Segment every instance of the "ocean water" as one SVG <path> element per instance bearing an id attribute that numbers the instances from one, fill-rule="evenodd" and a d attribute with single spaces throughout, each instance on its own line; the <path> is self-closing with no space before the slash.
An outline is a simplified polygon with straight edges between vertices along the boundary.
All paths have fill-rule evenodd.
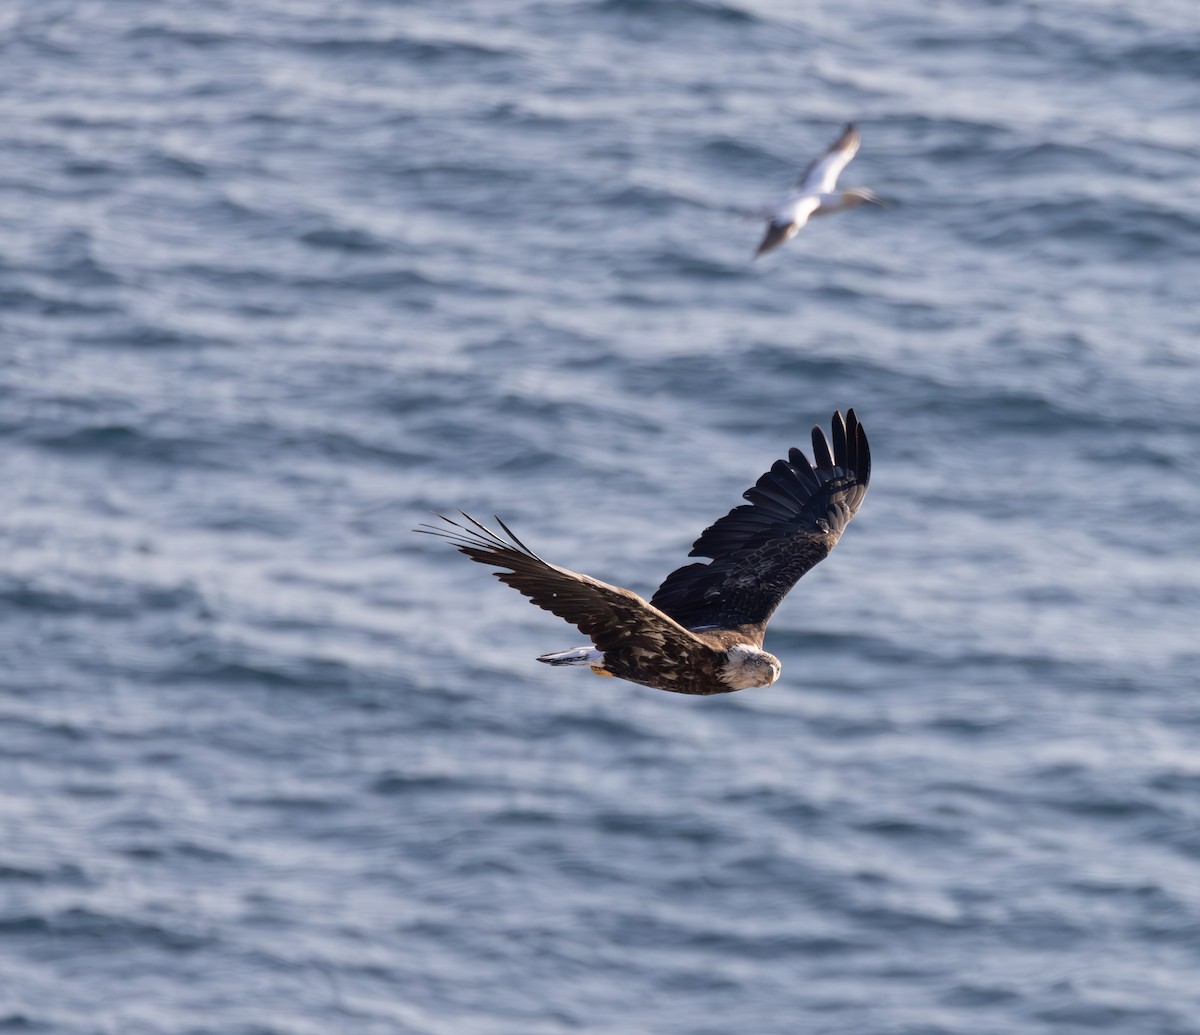
<path id="1" fill-rule="evenodd" d="M 58 1035 L 1190 1035 L 1200 1032 L 1200 174 L 1200 19 L 1192 2 L 933 3 L 628 0 L 408 2 L 39 0 L 0 10 L 0 918 L 0 1031 Z M 784 676 L 770 689 L 692 700 L 533 661 L 581 638 L 439 542 L 410 532 L 431 510 L 499 514 L 546 558 L 648 594 L 772 461 L 849 405 L 868 428 L 875 460 L 871 493 L 835 553 L 796 587 L 767 634 Z M 891 203 L 815 222 L 780 252 L 749 262 L 762 229 L 739 214 L 778 196 L 849 119 L 861 125 L 864 146 L 842 182 L 873 187 Z"/>

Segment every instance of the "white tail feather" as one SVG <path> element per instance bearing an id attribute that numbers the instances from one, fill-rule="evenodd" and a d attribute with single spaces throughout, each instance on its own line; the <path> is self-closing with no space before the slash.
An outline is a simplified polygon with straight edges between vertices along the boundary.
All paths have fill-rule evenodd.
<path id="1" fill-rule="evenodd" d="M 580 666 L 586 665 L 593 666 L 602 666 L 604 661 L 604 653 L 590 646 L 586 646 L 555 653 L 546 654 L 538 657 L 538 661 L 552 665 L 559 666 L 565 665 Z"/>

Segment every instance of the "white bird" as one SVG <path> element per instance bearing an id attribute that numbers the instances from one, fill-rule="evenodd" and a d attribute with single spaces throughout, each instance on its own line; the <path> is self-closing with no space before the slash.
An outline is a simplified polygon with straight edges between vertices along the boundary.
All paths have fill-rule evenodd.
<path id="1" fill-rule="evenodd" d="M 856 207 L 866 202 L 886 206 L 885 202 L 867 188 L 852 188 L 840 191 L 835 190 L 838 178 L 857 152 L 860 145 L 860 135 L 854 124 L 847 124 L 842 133 L 823 155 L 809 165 L 795 186 L 778 206 L 760 213 L 768 222 L 766 233 L 755 254 L 755 258 L 778 247 L 795 236 L 811 217 L 830 214 Z"/>

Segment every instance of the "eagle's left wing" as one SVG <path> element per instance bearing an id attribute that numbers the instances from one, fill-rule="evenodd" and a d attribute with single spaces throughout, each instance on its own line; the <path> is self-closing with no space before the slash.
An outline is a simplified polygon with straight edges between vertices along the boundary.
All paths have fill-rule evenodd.
<path id="1" fill-rule="evenodd" d="M 757 627 L 759 644 L 768 619 L 799 578 L 828 555 L 864 499 L 870 475 L 870 454 L 866 436 L 852 409 L 844 421 L 839 411 L 832 418 L 833 449 L 819 426 L 812 433 L 815 467 L 798 448 L 790 450 L 788 461 L 779 460 L 744 495 L 750 504 L 738 506 L 703 532 L 689 555 L 712 558 L 711 562 L 689 564 L 671 573 L 654 594 L 650 603 L 688 628 Z"/>
<path id="2" fill-rule="evenodd" d="M 451 527 L 427 526 L 416 530 L 445 538 L 472 560 L 503 570 L 493 572 L 498 579 L 518 590 L 536 605 L 570 622 L 606 655 L 606 664 L 635 666 L 664 653 L 675 655 L 706 648 L 695 636 L 673 619 L 633 592 L 544 561 L 523 544 L 500 519 L 496 519 L 509 541 L 463 512 L 472 528 L 438 514 Z"/>

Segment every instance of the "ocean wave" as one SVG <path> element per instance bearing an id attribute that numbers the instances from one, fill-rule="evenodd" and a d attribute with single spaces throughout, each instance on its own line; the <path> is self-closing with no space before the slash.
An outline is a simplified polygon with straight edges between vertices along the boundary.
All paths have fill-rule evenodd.
<path id="1" fill-rule="evenodd" d="M 709 21 L 719 24 L 751 24 L 760 20 L 756 15 L 743 6 L 712 0 L 612 0 L 591 0 L 589 7 L 597 14 L 617 14 L 657 20 L 672 24 L 694 21 Z"/>

